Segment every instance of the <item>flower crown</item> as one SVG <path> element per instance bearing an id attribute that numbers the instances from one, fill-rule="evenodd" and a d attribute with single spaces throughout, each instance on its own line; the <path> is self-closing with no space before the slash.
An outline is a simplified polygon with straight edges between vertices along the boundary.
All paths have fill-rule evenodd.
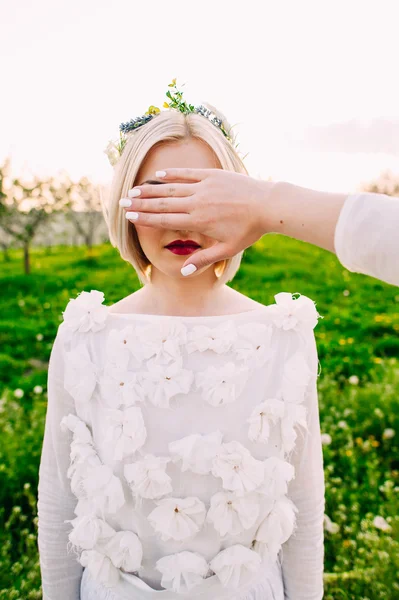
<path id="1" fill-rule="evenodd" d="M 223 134 L 236 149 L 239 146 L 226 130 L 221 119 L 209 109 L 202 105 L 194 106 L 183 100 L 183 92 L 177 89 L 176 78 L 167 86 L 173 89 L 166 92 L 169 102 L 164 101 L 163 108 L 174 109 L 186 114 L 194 112 L 203 116 L 220 129 Z M 127 141 L 129 133 L 137 129 L 151 120 L 161 112 L 158 107 L 151 105 L 144 115 L 132 119 L 128 122 L 119 125 L 120 135 L 119 141 L 110 141 L 104 151 L 107 155 L 110 163 L 113 167 L 117 163 L 122 153 Z"/>

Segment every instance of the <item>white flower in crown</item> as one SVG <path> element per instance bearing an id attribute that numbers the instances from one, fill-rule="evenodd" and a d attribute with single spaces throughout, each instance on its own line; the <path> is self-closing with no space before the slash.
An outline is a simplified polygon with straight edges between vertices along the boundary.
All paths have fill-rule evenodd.
<path id="1" fill-rule="evenodd" d="M 295 299 L 292 293 L 282 292 L 274 296 L 277 305 L 269 306 L 270 313 L 276 326 L 284 330 L 299 330 L 313 328 L 317 325 L 319 314 L 316 309 L 314 301 L 306 296 L 302 295 Z"/>
<path id="2" fill-rule="evenodd" d="M 127 456 L 135 452 L 144 445 L 147 437 L 147 433 L 141 409 L 135 406 L 122 410 L 111 410 L 107 412 L 106 417 L 108 425 L 107 431 L 103 442 L 111 442 L 114 452 L 113 456 L 114 460 L 121 460 Z"/>
<path id="3" fill-rule="evenodd" d="M 204 370 L 195 374 L 195 381 L 197 389 L 203 391 L 204 398 L 210 405 L 215 407 L 234 402 L 240 395 L 243 390 L 248 378 L 250 370 L 245 366 L 239 367 L 231 361 L 230 361 L 218 367 L 211 366 Z"/>
<path id="4" fill-rule="evenodd" d="M 109 557 L 116 568 L 121 569 L 126 572 L 137 572 L 141 565 L 143 554 L 142 544 L 136 533 L 132 531 L 125 530 L 116 532 L 107 542 L 104 547 L 104 553 Z"/>
<path id="5" fill-rule="evenodd" d="M 284 363 L 281 384 L 281 394 L 284 400 L 284 401 L 299 404 L 303 402 L 306 390 L 312 373 L 302 351 L 298 350 Z"/>
<path id="6" fill-rule="evenodd" d="M 171 478 L 166 472 L 167 465 L 170 461 L 170 457 L 155 456 L 151 454 L 146 454 L 142 460 L 138 460 L 133 463 L 124 465 L 124 475 L 134 496 L 151 499 L 157 499 L 172 491 Z"/>
<path id="7" fill-rule="evenodd" d="M 188 332 L 186 349 L 188 353 L 192 353 L 196 351 L 202 352 L 207 350 L 211 350 L 219 354 L 229 351 L 237 337 L 237 333 L 234 322 L 229 320 L 214 327 L 210 327 L 203 325 L 195 326 Z"/>
<path id="8" fill-rule="evenodd" d="M 99 385 L 102 399 L 106 405 L 112 408 L 119 408 L 120 405 L 131 406 L 138 402 L 142 402 L 145 397 L 144 390 L 140 382 L 140 377 L 138 373 L 130 371 L 124 368 L 111 363 L 106 363 L 102 373 L 99 377 Z"/>
<path id="9" fill-rule="evenodd" d="M 254 442 L 267 443 L 270 436 L 270 425 L 275 424 L 284 416 L 285 406 L 284 401 L 276 398 L 269 398 L 255 406 L 250 416 L 247 421 L 250 425 L 248 429 L 248 436 L 250 440 Z"/>
<path id="10" fill-rule="evenodd" d="M 188 539 L 197 534 L 204 522 L 206 514 L 205 504 L 198 497 L 191 497 L 179 498 L 171 497 L 162 499 L 157 501 L 157 506 L 148 516 L 149 521 L 156 531 L 161 534 L 161 540 L 166 541 L 172 539 L 176 541 L 180 541 Z"/>
<path id="11" fill-rule="evenodd" d="M 102 552 L 93 549 L 91 550 L 83 550 L 80 556 L 79 561 L 82 566 L 88 569 L 93 579 L 106 587 L 110 588 L 116 586 L 119 580 L 120 576 L 119 570 L 114 566 L 110 558 Z"/>
<path id="12" fill-rule="evenodd" d="M 285 496 L 282 496 L 276 500 L 272 509 L 260 524 L 258 529 L 255 535 L 254 550 L 259 553 L 263 560 L 268 559 L 274 560 L 277 556 L 282 544 L 287 541 L 295 530 L 296 524 L 296 515 L 298 510 L 292 500 Z"/>
<path id="13" fill-rule="evenodd" d="M 92 290 L 89 292 L 83 291 L 79 293 L 76 299 L 71 299 L 63 312 L 64 323 L 72 333 L 77 332 L 81 332 L 85 333 L 90 331 L 97 332 L 104 328 L 108 313 L 108 307 L 102 304 L 104 300 L 104 293 L 96 290 Z"/>
<path id="14" fill-rule="evenodd" d="M 139 329 L 138 332 L 141 346 L 141 350 L 145 359 L 154 357 L 154 362 L 162 365 L 177 360 L 181 357 L 181 345 L 186 344 L 187 334 L 187 328 L 183 323 L 169 319 L 165 319 L 160 322 L 151 323 Z"/>
<path id="15" fill-rule="evenodd" d="M 162 575 L 161 584 L 163 588 L 171 590 L 177 593 L 183 593 L 187 591 L 201 583 L 207 575 L 209 570 L 209 565 L 205 558 L 198 553 L 187 551 L 183 551 L 175 554 L 165 556 L 156 561 L 156 568 Z"/>
<path id="16" fill-rule="evenodd" d="M 295 476 L 295 469 L 293 465 L 286 461 L 278 457 L 273 456 L 263 460 L 264 470 L 264 478 L 262 484 L 257 488 L 257 492 L 273 498 L 286 494 L 288 489 L 288 484 Z"/>
<path id="17" fill-rule="evenodd" d="M 202 474 L 206 474 L 210 473 L 213 464 L 213 460 L 221 448 L 221 444 L 223 436 L 221 430 L 217 430 L 208 434 L 191 434 L 180 439 L 173 441 L 168 444 L 168 448 L 173 462 L 182 461 L 181 469 L 183 472 L 189 470 L 195 473 Z"/>
<path id="18" fill-rule="evenodd" d="M 115 530 L 103 520 L 93 515 L 85 515 L 69 520 L 65 520 L 64 523 L 69 522 L 74 526 L 68 537 L 72 545 L 79 548 L 87 550 L 93 549 L 98 544 L 104 544 L 115 534 Z"/>
<path id="19" fill-rule="evenodd" d="M 252 368 L 260 368 L 273 356 L 273 349 L 271 343 L 273 331 L 273 326 L 262 323 L 247 323 L 238 326 L 238 330 L 239 336 L 234 344 L 234 350 L 238 359 L 243 361 L 245 365 L 247 365 Z"/>
<path id="20" fill-rule="evenodd" d="M 263 481 L 264 475 L 264 467 L 263 462 L 254 458 L 246 447 L 237 441 L 232 441 L 227 443 L 222 444 L 222 449 L 216 457 L 213 462 L 212 474 L 217 477 L 221 477 L 225 489 L 236 492 L 238 496 L 254 490 L 260 486 Z"/>
<path id="21" fill-rule="evenodd" d="M 259 515 L 260 503 L 258 494 L 251 492 L 243 496 L 238 496 L 231 492 L 218 492 L 210 498 L 210 506 L 206 518 L 208 522 L 212 523 L 214 527 L 222 537 L 228 534 L 234 536 L 253 526 Z"/>
<path id="22" fill-rule="evenodd" d="M 122 368 L 128 368 L 130 362 L 132 362 L 132 367 L 140 367 L 144 359 L 141 343 L 138 336 L 137 328 L 132 325 L 128 325 L 122 329 L 111 329 L 106 340 L 106 357 L 107 361 L 116 365 Z"/>
<path id="23" fill-rule="evenodd" d="M 175 361 L 169 364 L 165 365 L 157 363 L 155 359 L 150 359 L 146 364 L 148 370 L 140 374 L 143 388 L 147 397 L 154 406 L 165 408 L 170 408 L 170 399 L 179 394 L 186 394 L 189 392 L 194 376 L 192 371 L 183 368 L 183 362 L 181 357 Z"/>
<path id="24" fill-rule="evenodd" d="M 123 488 L 120 479 L 114 475 L 110 466 L 106 465 L 100 465 L 91 468 L 86 477 L 82 480 L 81 485 L 83 492 L 75 509 L 75 513 L 79 516 L 83 514 L 95 514 L 103 516 L 104 512 L 114 514 L 125 504 L 125 500 Z"/>
<path id="25" fill-rule="evenodd" d="M 258 571 L 261 564 L 261 558 L 258 553 L 240 544 L 236 544 L 226 548 L 217 554 L 210 562 L 210 567 L 220 580 L 223 586 L 236 590 L 240 586 L 244 585 L 250 581 L 254 574 Z"/>
<path id="26" fill-rule="evenodd" d="M 65 351 L 64 387 L 77 402 L 89 402 L 95 389 L 99 370 L 96 364 L 92 362 L 87 346 L 84 342 L 80 342 L 76 347 L 69 351 Z"/>

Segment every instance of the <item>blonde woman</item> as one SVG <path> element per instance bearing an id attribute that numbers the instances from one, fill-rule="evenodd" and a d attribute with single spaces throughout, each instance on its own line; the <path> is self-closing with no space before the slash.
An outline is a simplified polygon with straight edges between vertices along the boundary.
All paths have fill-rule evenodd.
<path id="1" fill-rule="evenodd" d="M 168 110 L 158 112 L 127 133 L 113 159 L 115 173 L 105 214 L 112 243 L 136 272 L 143 286 L 112 305 L 105 304 L 102 290 L 83 291 L 66 306 L 51 353 L 48 377 L 48 405 L 39 477 L 39 546 L 44 600 L 196 599 L 201 600 L 320 600 L 323 595 L 323 561 L 324 477 L 317 394 L 318 362 L 314 331 L 319 316 L 314 301 L 300 294 L 277 289 L 273 304 L 263 305 L 228 286 L 239 269 L 242 253 L 199 269 L 187 279 L 179 270 L 188 257 L 213 246 L 216 239 L 175 223 L 171 229 L 131 222 L 119 202 L 134 186 L 152 186 L 158 169 L 173 167 L 211 169 L 247 174 L 225 117 L 209 105 L 197 113 L 176 92 Z"/>

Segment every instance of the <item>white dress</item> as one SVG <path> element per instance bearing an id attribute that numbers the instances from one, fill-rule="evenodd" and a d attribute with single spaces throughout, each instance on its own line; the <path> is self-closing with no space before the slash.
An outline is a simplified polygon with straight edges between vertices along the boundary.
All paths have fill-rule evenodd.
<path id="1" fill-rule="evenodd" d="M 51 352 L 48 376 L 48 404 L 39 476 L 38 503 L 38 541 L 44 600 L 194 599 L 199 600 L 320 600 L 323 596 L 325 487 L 317 392 L 318 361 L 314 333 L 319 315 L 311 298 L 283 292 L 275 296 L 276 303 L 238 314 L 199 317 L 112 313 L 101 291 L 82 292 L 68 303 Z"/>

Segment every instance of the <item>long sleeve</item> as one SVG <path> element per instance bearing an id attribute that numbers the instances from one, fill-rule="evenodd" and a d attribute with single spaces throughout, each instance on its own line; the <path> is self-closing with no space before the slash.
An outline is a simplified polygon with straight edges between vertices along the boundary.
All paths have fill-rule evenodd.
<path id="1" fill-rule="evenodd" d="M 67 472 L 70 461 L 70 447 L 72 432 L 61 432 L 60 425 L 62 417 L 70 413 L 76 414 L 73 399 L 64 389 L 63 380 L 63 349 L 62 334 L 60 325 L 51 352 L 48 373 L 48 401 L 44 435 L 39 473 L 38 496 L 38 543 L 42 581 L 43 600 L 80 600 L 80 584 L 83 568 L 72 551 L 68 551 L 68 534 L 72 526 L 63 520 L 75 518 L 74 509 L 77 501 L 71 490 Z"/>
<path id="2" fill-rule="evenodd" d="M 318 356 L 314 333 L 307 337 L 307 349 L 308 363 L 311 369 L 311 376 L 304 403 L 307 408 L 308 431 L 299 430 L 291 461 L 295 468 L 295 478 L 289 483 L 288 496 L 295 504 L 298 509 L 296 529 L 292 535 L 282 546 L 282 566 L 285 600 L 319 600 L 323 598 L 324 538 L 325 487 L 323 457 L 320 428 L 317 386 Z"/>
<path id="3" fill-rule="evenodd" d="M 398 232 L 399 218 L 399 198 L 377 193 L 357 193 L 348 195 L 340 212 L 335 231 L 334 242 L 336 254 L 342 265 L 350 271 L 369 275 L 394 285 L 399 285 L 399 236 Z"/>

